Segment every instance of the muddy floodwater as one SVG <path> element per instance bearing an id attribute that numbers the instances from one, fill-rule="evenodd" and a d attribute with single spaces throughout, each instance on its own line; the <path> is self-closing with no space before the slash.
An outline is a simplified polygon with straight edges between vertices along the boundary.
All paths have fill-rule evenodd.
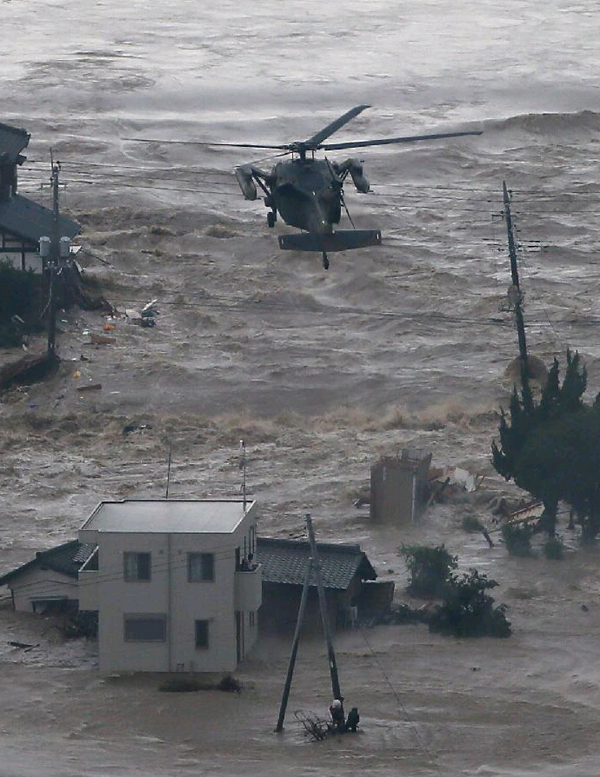
<path id="1" fill-rule="evenodd" d="M 105 678 L 98 673 L 95 643 L 63 640 L 51 621 L 0 609 L 1 776 L 214 775 L 468 775 L 474 777 L 596 777 L 600 770 L 600 612 L 597 550 L 583 550 L 561 513 L 559 531 L 569 550 L 564 561 L 510 558 L 493 530 L 494 547 L 461 529 L 464 515 L 474 515 L 493 528 L 490 499 L 521 496 L 490 468 L 490 446 L 512 387 L 504 372 L 519 350 L 506 290 L 511 280 L 502 197 L 503 181 L 512 193 L 528 348 L 547 365 L 578 349 L 588 368 L 588 400 L 600 390 L 598 218 L 600 121 L 596 13 L 584 3 L 484 2 L 349 0 L 342 8 L 309 0 L 165 3 L 6 0 L 0 3 L 4 45 L 0 121 L 32 133 L 19 174 L 19 192 L 50 207 L 50 157 L 60 161 L 60 208 L 81 224 L 79 261 L 92 289 L 114 304 L 114 317 L 72 308 L 58 316 L 60 368 L 47 382 L 12 390 L 0 402 L 0 573 L 8 572 L 47 548 L 73 537 L 101 499 L 165 497 L 170 450 L 170 497 L 225 497 L 240 494 L 239 444 L 246 440 L 248 490 L 261 506 L 260 532 L 266 536 L 303 538 L 305 513 L 311 513 L 319 540 L 359 543 L 382 579 L 395 581 L 397 600 L 404 601 L 408 573 L 397 549 L 402 543 L 442 544 L 458 557 L 460 571 L 475 567 L 496 580 L 495 601 L 507 604 L 513 635 L 507 639 L 454 640 L 430 634 L 424 625 L 360 627 L 335 636 L 343 696 L 361 711 L 360 733 L 311 743 L 302 734 L 293 710 L 325 714 L 331 699 L 325 646 L 319 637 L 301 643 L 284 733 L 274 734 L 290 646 L 289 639 L 265 637 L 239 672 L 243 693 L 162 694 L 156 677 Z M 347 179 L 344 202 L 356 228 L 382 229 L 382 246 L 332 254 L 328 272 L 317 255 L 278 250 L 277 235 L 293 231 L 279 222 L 269 230 L 262 201 L 245 202 L 232 172 L 235 166 L 249 161 L 269 169 L 271 152 L 209 143 L 281 144 L 311 136 L 356 104 L 372 105 L 336 134 L 336 141 L 478 129 L 483 135 L 357 150 L 373 190 L 359 195 Z M 408 448 L 430 451 L 434 467 L 462 466 L 485 475 L 480 492 L 431 506 L 419 523 L 406 527 L 374 527 L 367 510 L 353 505 L 378 457 Z M 123 314 L 155 299 L 156 327 L 137 327 Z M 91 344 L 109 323 L 112 343 Z"/>

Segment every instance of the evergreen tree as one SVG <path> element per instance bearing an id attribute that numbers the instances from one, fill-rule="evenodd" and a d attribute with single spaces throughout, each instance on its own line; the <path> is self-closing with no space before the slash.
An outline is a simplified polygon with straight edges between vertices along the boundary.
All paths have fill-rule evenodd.
<path id="1" fill-rule="evenodd" d="M 529 383 L 525 380 L 520 393 L 514 388 L 509 407 L 509 416 L 502 410 L 499 428 L 499 442 L 492 441 L 492 464 L 498 473 L 542 501 L 544 505 L 543 526 L 551 536 L 555 531 L 557 509 L 560 498 L 565 499 L 568 488 L 567 471 L 573 478 L 573 457 L 566 463 L 566 452 L 564 448 L 565 428 L 557 425 L 560 419 L 569 418 L 572 423 L 584 406 L 582 397 L 587 385 L 587 372 L 577 352 L 573 355 L 568 349 L 566 370 L 562 386 L 559 379 L 559 364 L 555 358 L 538 403 L 534 401 Z M 575 455 L 577 461 L 581 456 Z"/>

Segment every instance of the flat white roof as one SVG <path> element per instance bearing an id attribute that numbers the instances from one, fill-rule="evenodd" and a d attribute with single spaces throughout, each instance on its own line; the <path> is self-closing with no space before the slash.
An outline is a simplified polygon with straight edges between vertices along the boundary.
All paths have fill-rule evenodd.
<path id="1" fill-rule="evenodd" d="M 229 533 L 233 532 L 255 502 L 246 501 L 246 511 L 243 500 L 185 500 L 164 499 L 160 500 L 129 500 L 101 502 L 81 529 L 103 532 L 178 533 Z"/>

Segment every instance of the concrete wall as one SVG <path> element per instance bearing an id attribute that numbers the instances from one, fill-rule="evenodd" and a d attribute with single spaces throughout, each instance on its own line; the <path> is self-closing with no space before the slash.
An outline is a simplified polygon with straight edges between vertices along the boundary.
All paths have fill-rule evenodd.
<path id="1" fill-rule="evenodd" d="M 251 611 L 242 611 L 237 616 L 235 607 L 236 547 L 248 547 L 250 534 L 255 525 L 255 515 L 248 513 L 234 534 L 148 533 L 103 532 L 98 534 L 99 562 L 97 591 L 91 590 L 81 602 L 97 601 L 99 616 L 99 659 L 101 672 L 141 671 L 168 672 L 178 671 L 215 672 L 231 671 L 256 642 L 258 616 Z M 135 615 L 166 616 L 166 634 L 163 642 L 125 641 L 125 617 Z M 151 553 L 151 580 L 129 582 L 124 580 L 124 556 L 126 552 Z M 188 553 L 214 553 L 214 581 L 188 582 Z M 209 648 L 195 648 L 195 620 L 209 620 Z M 248 585 L 256 586 L 258 572 L 247 574 Z M 238 600 L 253 602 L 255 597 L 240 597 L 238 580 Z M 86 587 L 95 573 L 85 572 Z M 242 641 L 238 647 L 238 632 Z"/>

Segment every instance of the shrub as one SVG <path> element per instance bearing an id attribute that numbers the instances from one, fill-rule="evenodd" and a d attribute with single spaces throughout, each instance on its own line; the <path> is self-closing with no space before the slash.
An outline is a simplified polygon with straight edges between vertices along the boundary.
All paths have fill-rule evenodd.
<path id="1" fill-rule="evenodd" d="M 561 538 L 556 535 L 547 539 L 543 547 L 544 556 L 548 559 L 555 560 L 560 560 L 564 557 L 565 547 Z"/>
<path id="2" fill-rule="evenodd" d="M 410 580 L 407 589 L 410 594 L 422 597 L 438 597 L 442 595 L 444 584 L 448 579 L 452 570 L 457 568 L 457 559 L 448 552 L 443 545 L 435 547 L 423 546 L 403 546 L 399 549 L 405 559 L 410 575 Z"/>
<path id="3" fill-rule="evenodd" d="M 474 515 L 467 515 L 463 517 L 462 524 L 462 529 L 469 533 L 483 532 L 484 527 L 480 520 Z"/>
<path id="4" fill-rule="evenodd" d="M 460 579 L 455 576 L 450 577 L 444 588 L 443 603 L 437 606 L 430 620 L 429 631 L 461 637 L 491 636 L 498 637 L 508 637 L 511 633 L 510 624 L 505 615 L 506 605 L 494 606 L 494 599 L 486 591 L 498 585 L 497 581 L 488 579 L 485 574 L 480 574 L 476 569 L 472 569 Z"/>
<path id="5" fill-rule="evenodd" d="M 525 557 L 532 555 L 531 540 L 534 531 L 533 527 L 524 523 L 522 524 L 503 524 L 501 531 L 502 537 L 509 554 L 514 556 Z"/>
<path id="6" fill-rule="evenodd" d="M 217 690 L 229 692 L 241 692 L 242 688 L 241 683 L 234 677 L 230 674 L 225 674 L 220 681 L 210 680 L 202 681 L 196 678 L 187 676 L 177 676 L 166 679 L 159 687 L 159 691 L 170 692 L 195 692 L 205 690 Z"/>
<path id="7" fill-rule="evenodd" d="M 226 674 L 217 685 L 217 689 L 222 691 L 231 692 L 241 692 L 242 688 L 240 681 L 236 678 L 230 674 Z"/>
<path id="8" fill-rule="evenodd" d="M 24 327 L 26 331 L 35 328 L 39 317 L 39 309 L 42 278 L 31 271 L 24 271 L 13 268 L 9 261 L 0 261 L 0 347 L 11 347 L 20 346 L 22 342 L 22 332 L 19 327 L 15 325 L 13 320 L 16 315 L 24 321 Z"/>

